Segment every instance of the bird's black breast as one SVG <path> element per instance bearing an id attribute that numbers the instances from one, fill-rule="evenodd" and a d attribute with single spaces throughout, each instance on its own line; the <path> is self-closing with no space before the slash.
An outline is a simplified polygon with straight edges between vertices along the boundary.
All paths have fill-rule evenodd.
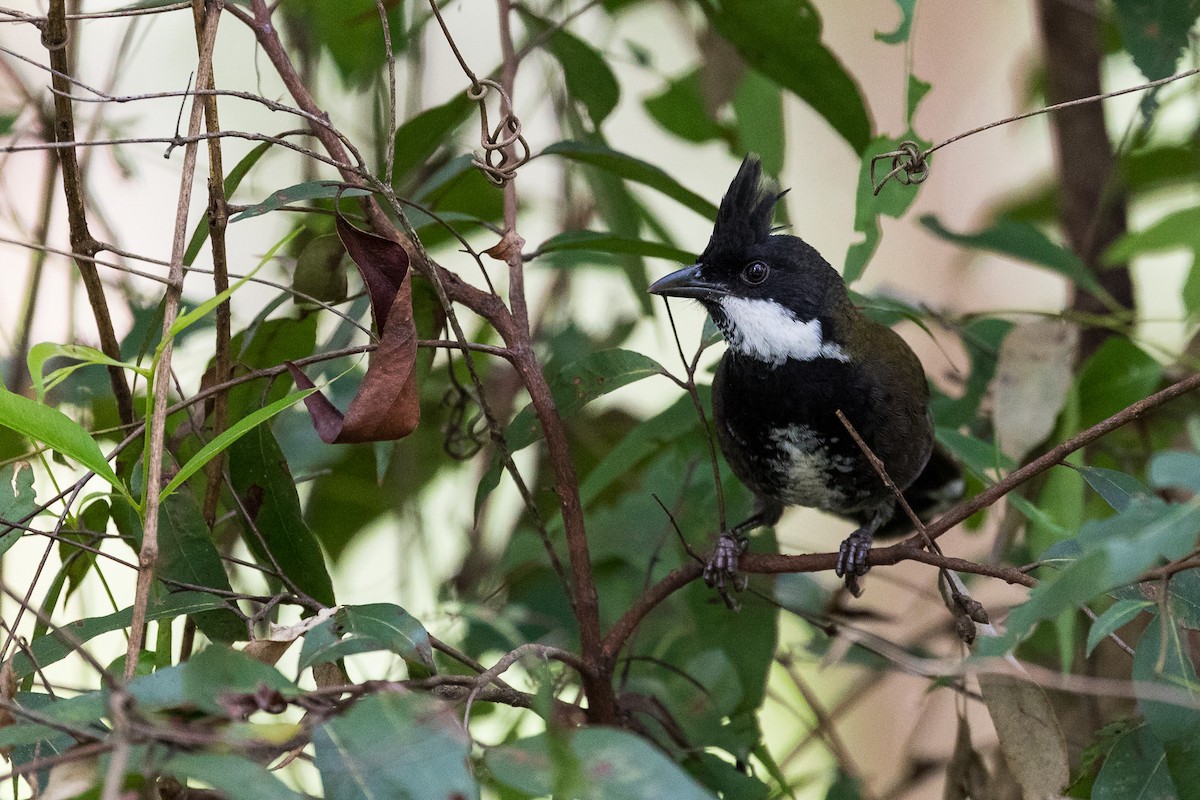
<path id="1" fill-rule="evenodd" d="M 851 361 L 824 358 L 802 361 L 791 359 L 776 367 L 727 351 L 714 379 L 713 404 L 719 443 L 734 473 L 757 494 L 785 504 L 813 507 L 850 517 L 878 506 L 891 493 L 835 415 L 839 408 L 884 464 L 894 482 L 903 490 L 917 477 L 929 457 L 933 439 L 922 375 L 917 398 Z"/>

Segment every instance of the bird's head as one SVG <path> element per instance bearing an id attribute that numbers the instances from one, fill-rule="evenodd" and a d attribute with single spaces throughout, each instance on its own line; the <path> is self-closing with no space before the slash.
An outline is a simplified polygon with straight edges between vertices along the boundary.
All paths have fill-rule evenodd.
<path id="1" fill-rule="evenodd" d="M 798 237 L 771 233 L 775 205 L 783 195 L 771 181 L 764 179 L 758 157 L 747 156 L 722 200 L 712 235 L 698 262 L 659 279 L 648 289 L 651 293 L 699 300 L 706 308 L 733 351 L 776 366 L 790 359 L 802 360 L 821 358 L 847 359 L 837 341 L 838 328 L 849 304 L 845 286 L 837 272 L 812 247 Z"/>

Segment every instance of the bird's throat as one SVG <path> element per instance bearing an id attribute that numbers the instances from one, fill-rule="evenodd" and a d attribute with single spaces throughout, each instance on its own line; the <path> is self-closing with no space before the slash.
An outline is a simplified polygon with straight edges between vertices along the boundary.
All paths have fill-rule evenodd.
<path id="1" fill-rule="evenodd" d="M 809 361 L 823 358 L 846 362 L 850 358 L 839 345 L 825 339 L 820 319 L 803 320 L 782 304 L 768 299 L 749 299 L 728 295 L 721 298 L 713 312 L 714 319 L 732 350 L 740 354 L 773 366 L 779 366 L 788 360 Z"/>

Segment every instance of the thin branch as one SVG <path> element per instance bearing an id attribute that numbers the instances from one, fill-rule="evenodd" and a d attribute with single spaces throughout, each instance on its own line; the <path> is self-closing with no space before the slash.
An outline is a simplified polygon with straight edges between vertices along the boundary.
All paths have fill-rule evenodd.
<path id="1" fill-rule="evenodd" d="M 183 262 L 187 243 L 187 220 L 198 149 L 197 142 L 186 145 L 176 212 L 171 262 L 164 302 L 162 333 L 163 345 L 154 373 L 153 404 L 148 426 L 148 440 L 144 457 L 146 474 L 144 499 L 145 515 L 139 558 L 139 569 L 125 669 L 127 681 L 134 676 L 144 637 L 148 602 L 158 558 L 158 528 L 167 407 L 173 348 L 172 328 L 178 315 L 184 272 Z M 212 74 L 212 53 L 224 0 L 217 0 L 208 6 L 203 33 L 200 38 L 197 85 L 207 86 Z M 197 136 L 204 110 L 203 100 L 197 97 L 193 102 L 188 129 L 190 136 Z"/>
<path id="2" fill-rule="evenodd" d="M 87 257 L 94 256 L 99 248 L 88 227 L 82 175 L 73 143 L 75 138 L 74 116 L 70 101 L 56 93 L 54 100 L 54 133 L 57 144 L 63 146 L 57 153 L 63 181 L 72 252 Z M 66 92 L 70 84 L 69 39 L 65 16 L 65 0 L 54 0 L 50 4 L 48 18 L 42 30 L 43 42 L 48 51 L 53 74 L 52 83 L 55 89 Z M 110 358 L 120 361 L 120 350 L 104 290 L 95 266 L 85 258 L 76 258 L 76 265 L 86 291 L 98 331 L 102 351 Z M 134 419 L 132 395 L 122 370 L 117 367 L 107 367 L 113 389 L 119 417 L 126 424 Z"/>

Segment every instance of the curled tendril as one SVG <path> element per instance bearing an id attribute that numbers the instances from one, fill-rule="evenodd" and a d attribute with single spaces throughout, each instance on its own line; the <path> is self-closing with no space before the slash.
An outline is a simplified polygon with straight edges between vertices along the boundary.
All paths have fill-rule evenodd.
<path id="1" fill-rule="evenodd" d="M 478 404 L 470 392 L 457 381 L 452 368 L 449 372 L 451 384 L 442 398 L 442 403 L 449 409 L 444 431 L 443 449 L 445 453 L 452 458 L 459 461 L 470 459 L 481 450 L 487 438 L 488 426 L 481 410 L 477 410 L 468 419 L 468 411 L 471 406 L 478 408 Z"/>
<path id="2" fill-rule="evenodd" d="M 899 145 L 898 149 L 877 155 L 871 159 L 870 174 L 874 195 L 878 195 L 884 185 L 895 176 L 903 185 L 918 184 L 928 178 L 929 170 L 926 154 L 916 142 L 907 139 Z M 877 162 L 891 157 L 892 168 L 881 180 L 876 181 L 875 172 Z"/>
<path id="3" fill-rule="evenodd" d="M 515 177 L 516 171 L 530 159 L 531 154 L 529 146 L 522 134 L 521 122 L 512 110 L 510 97 L 497 81 L 490 79 L 476 79 L 467 91 L 468 98 L 478 103 L 480 111 L 482 153 L 477 150 L 472 161 L 495 185 L 502 186 Z M 498 93 L 500 100 L 500 119 L 493 129 L 490 124 L 486 102 L 487 95 L 493 90 Z"/>

